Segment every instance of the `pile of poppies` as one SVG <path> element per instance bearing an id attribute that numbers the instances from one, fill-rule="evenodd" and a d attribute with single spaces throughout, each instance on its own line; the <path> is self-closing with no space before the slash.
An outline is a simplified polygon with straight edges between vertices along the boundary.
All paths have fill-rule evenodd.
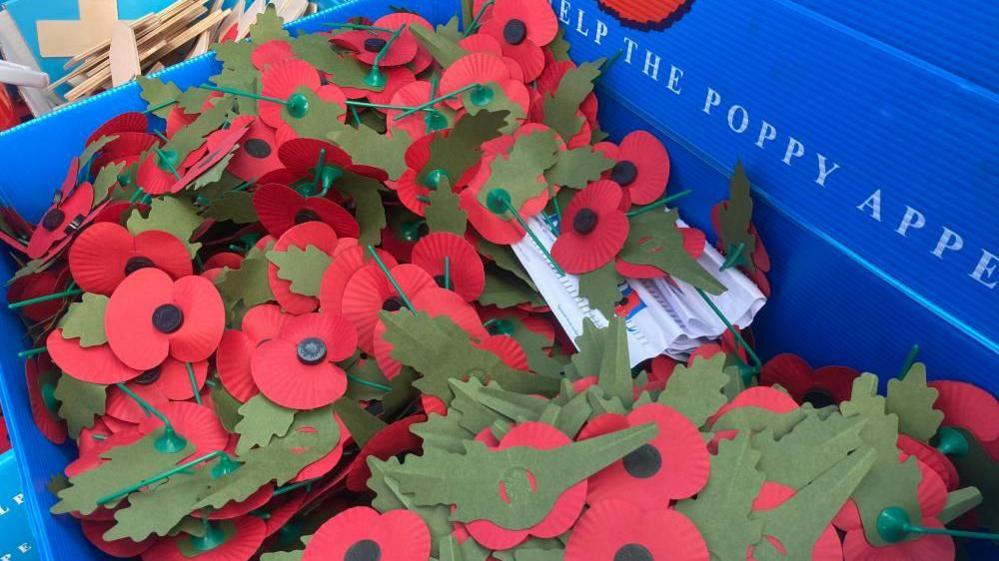
<path id="1" fill-rule="evenodd" d="M 74 439 L 80 454 L 51 485 L 56 513 L 76 517 L 92 544 L 114 557 L 172 560 L 526 561 L 626 561 L 954 559 L 955 539 L 923 529 L 997 527 L 998 403 L 985 391 L 961 382 L 927 382 L 925 368 L 913 361 L 880 397 L 875 376 L 840 367 L 813 368 L 792 354 L 759 363 L 746 334 L 734 329 L 681 362 L 662 355 L 631 369 L 627 349 L 628 302 L 617 287 L 623 278 L 711 279 L 697 262 L 705 247 L 705 233 L 679 224 L 668 203 L 669 155 L 655 136 L 637 130 L 615 145 L 600 129 L 594 85 L 605 62 L 574 64 L 548 1 L 497 0 L 471 2 L 468 18 L 436 27 L 411 11 L 343 21 L 326 33 L 291 36 L 271 9 L 260 16 L 247 41 L 215 46 L 222 73 L 187 91 L 154 79 L 140 81 L 148 110 L 116 116 L 93 133 L 37 226 L 5 210 L 0 233 L 22 265 L 7 291 L 36 346 L 23 354 L 32 412 L 40 431 L 54 443 Z M 581 338 L 569 341 L 510 248 L 540 224 L 558 237 L 547 256 L 556 270 L 580 277 L 581 295 L 611 318 L 603 330 L 588 322 Z M 765 291 L 769 260 L 752 224 L 748 182 L 738 168 L 730 199 L 714 211 L 720 251 Z"/>

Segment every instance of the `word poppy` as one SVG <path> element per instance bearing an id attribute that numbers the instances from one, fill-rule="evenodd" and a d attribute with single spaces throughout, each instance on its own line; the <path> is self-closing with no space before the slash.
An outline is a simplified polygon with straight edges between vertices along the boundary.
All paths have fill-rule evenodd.
<path id="1" fill-rule="evenodd" d="M 627 499 L 644 508 L 664 508 L 672 501 L 691 497 L 700 491 L 708 481 L 710 469 L 710 458 L 708 450 L 698 429 L 680 413 L 667 406 L 653 403 L 636 408 L 626 416 L 614 413 L 608 413 L 595 417 L 580 432 L 578 439 L 583 440 L 652 422 L 658 427 L 658 435 L 652 440 L 590 478 L 587 502 L 591 504 L 607 499 Z"/>
<path id="2" fill-rule="evenodd" d="M 567 273 L 578 274 L 591 272 L 610 262 L 623 247 L 628 235 L 630 225 L 627 217 L 618 207 L 621 195 L 621 187 L 610 181 L 599 181 L 590 185 L 575 195 L 566 209 L 560 224 L 560 233 L 551 250 L 553 257 Z"/>
<path id="3" fill-rule="evenodd" d="M 336 363 L 352 356 L 357 346 L 357 334 L 352 325 L 342 317 L 324 313 L 310 313 L 303 315 L 284 319 L 276 336 L 260 343 L 253 352 L 251 360 L 251 371 L 254 383 L 267 398 L 281 406 L 293 409 L 307 410 L 328 405 L 343 395 L 347 387 L 346 374 Z"/>
<path id="4" fill-rule="evenodd" d="M 115 290 L 108 303 L 105 318 L 105 327 L 109 344 L 116 357 L 130 368 L 144 371 L 159 366 L 169 355 L 182 362 L 198 362 L 208 359 L 215 351 L 223 334 L 225 322 L 225 308 L 221 297 L 211 281 L 198 276 L 187 276 L 175 281 L 166 273 L 157 269 L 148 268 L 138 270 L 124 279 Z"/>
<path id="5" fill-rule="evenodd" d="M 423 519 L 415 513 L 407 510 L 392 510 L 382 514 L 368 507 L 353 507 L 342 512 L 324 523 L 309 541 L 302 555 L 302 561 L 375 561 L 379 560 L 406 561 L 427 561 L 430 556 L 431 540 L 429 531 Z"/>
<path id="6" fill-rule="evenodd" d="M 616 162 L 615 166 L 607 173 L 607 177 L 629 191 L 632 204 L 643 205 L 651 203 L 662 197 L 668 183 L 670 174 L 669 155 L 662 143 L 653 135 L 644 131 L 634 131 L 625 136 L 619 146 L 606 142 L 597 144 L 594 148 Z"/>
<path id="7" fill-rule="evenodd" d="M 89 293 L 111 295 L 125 277 L 143 268 L 155 268 L 167 273 L 173 280 L 193 274 L 191 259 L 186 246 L 173 235 L 160 230 L 149 230 L 134 236 L 125 228 L 115 223 L 101 222 L 87 228 L 75 241 L 69 251 L 69 265 L 74 279 L 82 289 Z"/>
<path id="8" fill-rule="evenodd" d="M 710 557 L 707 546 L 697 527 L 684 515 L 674 510 L 663 507 L 646 509 L 625 500 L 615 499 L 597 502 L 582 516 L 569 537 L 565 552 L 565 561 L 709 561 Z"/>
<path id="9" fill-rule="evenodd" d="M 760 375 L 760 384 L 767 386 L 779 385 L 788 391 L 798 403 L 810 403 L 818 409 L 850 399 L 854 380 L 861 374 L 850 368 L 838 366 L 826 366 L 813 371 L 806 361 L 796 355 L 789 353 L 784 353 L 774 357 L 763 366 Z"/>

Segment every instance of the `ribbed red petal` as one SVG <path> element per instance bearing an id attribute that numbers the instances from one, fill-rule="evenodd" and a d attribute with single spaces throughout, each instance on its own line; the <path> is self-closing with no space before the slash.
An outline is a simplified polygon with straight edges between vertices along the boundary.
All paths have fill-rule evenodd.
<path id="1" fill-rule="evenodd" d="M 338 238 L 334 230 L 323 222 L 305 222 L 289 229 L 279 238 L 272 251 L 279 252 L 287 251 L 292 246 L 305 250 L 310 244 L 328 255 L 333 254 Z M 317 298 L 296 293 L 291 290 L 291 282 L 280 278 L 278 267 L 272 263 L 268 264 L 268 277 L 271 290 L 283 310 L 289 313 L 296 314 L 308 313 L 317 309 L 319 302 Z"/>

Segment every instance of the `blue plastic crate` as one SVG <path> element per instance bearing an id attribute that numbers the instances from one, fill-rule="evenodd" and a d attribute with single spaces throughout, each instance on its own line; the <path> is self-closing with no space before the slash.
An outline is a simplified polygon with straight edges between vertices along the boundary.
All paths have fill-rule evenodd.
<path id="1" fill-rule="evenodd" d="M 39 557 L 29 523 L 25 497 L 20 482 L 15 455 L 13 451 L 9 451 L 0 455 L 0 561 L 37 561 Z"/>
<path id="2" fill-rule="evenodd" d="M 999 100 L 995 92 L 999 69 L 984 53 L 999 51 L 999 3 L 970 0 L 959 9 L 928 0 L 841 0 L 835 3 L 810 0 L 691 0 L 688 12 L 664 25 L 625 26 L 595 0 L 552 0 L 578 60 L 622 55 L 601 82 L 601 122 L 615 138 L 638 127 L 654 131 L 667 143 L 673 162 L 672 188 L 696 191 L 679 205 L 686 220 L 710 231 L 709 208 L 727 196 L 727 173 L 739 158 L 746 164 L 757 198 L 756 220 L 775 264 L 770 277 L 776 294 L 754 325 L 764 358 L 783 351 L 797 352 L 814 364 L 843 363 L 890 377 L 897 372 L 910 345 L 919 343 L 931 376 L 969 380 L 997 394 L 999 360 L 999 256 L 999 206 Z M 135 85 L 129 85 L 64 109 L 0 136 L 0 186 L 20 212 L 35 220 L 44 211 L 70 157 L 78 153 L 90 131 L 119 112 L 145 109 Z M 25 487 L 26 504 L 42 559 L 49 561 L 105 559 L 85 542 L 75 519 L 48 515 L 53 498 L 44 487 L 75 453 L 71 446 L 51 446 L 36 430 L 29 414 L 21 362 L 15 355 L 23 346 L 23 333 L 13 314 L 0 314 L 0 388 Z M 457 0 L 354 0 L 290 26 L 295 29 L 320 30 L 323 23 L 361 14 L 376 17 L 395 7 L 413 8 L 438 23 L 457 13 Z M 161 76 L 184 87 L 202 82 L 219 68 L 206 56 L 165 71 Z M 10 263 L 0 263 L 0 277 L 10 274 Z"/>

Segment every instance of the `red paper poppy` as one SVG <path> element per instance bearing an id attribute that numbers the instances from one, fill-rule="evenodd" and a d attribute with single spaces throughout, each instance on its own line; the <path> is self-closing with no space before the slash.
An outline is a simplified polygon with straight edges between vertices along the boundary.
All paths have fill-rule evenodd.
<path id="1" fill-rule="evenodd" d="M 776 356 L 763 366 L 760 376 L 760 384 L 766 386 L 777 384 L 786 389 L 797 402 L 802 403 L 808 402 L 818 408 L 837 404 L 850 398 L 854 379 L 860 376 L 859 372 L 850 368 L 838 366 L 827 366 L 814 371 L 802 358 L 790 353 L 785 353 Z"/>
<path id="2" fill-rule="evenodd" d="M 188 561 L 192 559 L 200 561 L 245 561 L 251 558 L 258 550 L 266 537 L 266 524 L 255 516 L 245 516 L 232 521 L 225 521 L 214 523 L 224 530 L 226 538 L 223 543 L 212 549 L 199 551 L 193 546 L 193 536 L 183 533 L 176 537 L 163 539 L 142 554 L 143 561 Z"/>
<path id="3" fill-rule="evenodd" d="M 334 448 L 322 458 L 308 465 L 301 470 L 291 482 L 294 483 L 312 480 L 322 477 L 333 470 L 339 463 L 343 455 L 343 451 L 351 436 L 347 428 L 338 415 L 334 414 L 333 416 L 340 430 L 340 436 Z"/>
<path id="4" fill-rule="evenodd" d="M 168 138 L 172 138 L 180 130 L 194 122 L 197 118 L 198 114 L 187 114 L 182 107 L 178 105 L 174 105 L 171 109 L 166 118 L 166 126 L 165 133 Z"/>
<path id="5" fill-rule="evenodd" d="M 166 192 L 177 193 L 184 189 L 221 162 L 235 150 L 237 143 L 241 141 L 249 129 L 249 122 L 245 119 L 240 125 L 235 122 L 228 128 L 216 131 L 210 134 L 205 141 L 203 154 L 199 154 L 192 160 L 195 153 L 191 154 L 183 164 L 184 172 L 166 191 L 158 192 L 147 190 L 147 194 L 158 195 Z"/>
<path id="6" fill-rule="evenodd" d="M 350 155 L 340 148 L 328 142 L 315 139 L 294 139 L 281 144 L 278 154 L 281 161 L 289 170 L 301 176 L 315 176 L 316 169 L 321 159 L 324 166 L 344 169 L 351 165 Z"/>
<path id="7" fill-rule="evenodd" d="M 665 272 L 651 265 L 633 264 L 618 258 L 615 264 L 616 269 L 619 274 L 627 278 L 644 279 L 648 279 L 661 278 L 668 275 Z M 705 236 L 703 232 L 695 228 L 677 227 L 683 238 L 683 243 L 685 251 L 695 260 L 700 258 L 704 251 L 706 240 Z"/>
<path id="8" fill-rule="evenodd" d="M 411 255 L 412 263 L 422 268 L 432 276 L 439 286 L 444 286 L 445 276 L 445 262 L 449 263 L 449 289 L 453 290 L 469 302 L 475 301 L 482 293 L 485 283 L 485 273 L 481 259 L 473 246 L 462 237 L 448 232 L 435 232 L 424 237 L 416 244 Z"/>
<path id="9" fill-rule="evenodd" d="M 278 147 L 275 132 L 260 119 L 253 119 L 247 132 L 238 149 L 227 167 L 227 171 L 243 181 L 255 181 L 282 168 L 282 164 L 278 156 Z"/>
<path id="10" fill-rule="evenodd" d="M 7 290 L 6 299 L 10 304 L 60 292 L 64 290 L 69 281 L 69 272 L 67 268 L 61 267 L 23 276 L 13 280 Z M 33 322 L 41 322 L 46 321 L 58 314 L 67 304 L 66 299 L 57 299 L 26 306 L 19 309 L 20 314 Z"/>
<path id="11" fill-rule="evenodd" d="M 495 244 L 510 245 L 524 238 L 526 233 L 509 211 L 499 215 L 492 212 L 480 199 L 479 194 L 492 177 L 492 163 L 502 156 L 485 156 L 477 173 L 460 196 L 459 205 L 466 213 L 471 224 L 482 237 Z M 527 200 L 517 210 L 525 220 L 535 215 L 543 210 L 549 199 L 548 183 L 543 174 L 537 178 L 539 195 Z"/>
<path id="12" fill-rule="evenodd" d="M 846 532 L 843 543 L 844 561 L 952 561 L 955 557 L 955 546 L 952 537 L 945 535 L 925 535 L 910 541 L 902 541 L 897 543 L 881 546 L 873 546 L 867 540 L 863 529 L 857 529 Z M 935 519 L 924 518 L 921 527 L 941 529 L 945 526 Z"/>
<path id="13" fill-rule="evenodd" d="M 433 31 L 433 25 L 421 16 L 414 13 L 401 11 L 388 14 L 374 21 L 373 26 L 388 29 L 397 29 L 406 25 L 408 27 L 401 35 L 412 37 L 418 46 L 417 52 L 412 61 L 407 64 L 408 68 L 414 75 L 422 73 L 434 63 L 434 58 L 426 48 L 413 35 L 411 29 L 416 26 Z"/>
<path id="14" fill-rule="evenodd" d="M 294 56 L 291 44 L 287 41 L 281 40 L 272 40 L 254 47 L 251 58 L 254 67 L 261 72 L 265 71 L 273 64 L 278 63 L 293 58 Z"/>
<path id="15" fill-rule="evenodd" d="M 65 475 L 71 479 L 100 466 L 109 461 L 102 456 L 111 450 L 120 446 L 128 446 L 138 441 L 144 436 L 135 426 L 106 436 L 100 440 L 92 440 L 92 445 L 85 450 L 81 438 L 86 434 L 81 431 L 81 437 L 80 456 L 64 468 Z M 96 433 L 90 433 L 91 438 Z"/>
<path id="16" fill-rule="evenodd" d="M 136 428 L 137 424 L 150 418 L 151 413 L 120 388 L 116 385 L 108 387 L 105 409 L 106 414 L 105 420 L 109 427 L 113 426 L 118 431 Z M 147 403 L 158 410 L 170 402 L 159 388 L 126 382 L 125 386 Z"/>
<path id="17" fill-rule="evenodd" d="M 144 268 L 156 268 L 166 273 L 170 278 L 174 279 L 193 274 L 193 269 L 189 253 L 184 244 L 170 233 L 156 230 L 147 231 L 134 236 L 125 228 L 115 223 L 104 222 L 92 225 L 81 234 L 73 244 L 69 252 L 69 263 L 73 276 L 80 288 L 90 293 L 110 295 L 126 276 Z"/>
<path id="18" fill-rule="evenodd" d="M 69 237 L 76 233 L 87 223 L 93 209 L 94 199 L 94 191 L 90 183 L 84 183 L 73 189 L 76 175 L 75 166 L 73 166 L 61 193 L 62 198 L 44 214 L 28 243 L 26 250 L 27 255 L 32 259 L 36 259 L 48 253 L 53 253 L 65 245 L 59 242 L 68 241 Z"/>
<path id="19" fill-rule="evenodd" d="M 344 93 L 350 100 L 366 98 L 370 102 L 376 104 L 391 104 L 395 94 L 403 88 L 415 82 L 416 78 L 413 72 L 405 66 L 397 66 L 380 70 L 385 79 L 385 84 L 381 91 L 372 91 L 366 88 L 342 87 Z M 383 108 L 371 108 L 384 114 L 387 110 Z"/>
<path id="20" fill-rule="evenodd" d="M 139 375 L 143 370 L 130 368 L 118 358 L 109 345 L 105 344 L 89 347 L 81 347 L 79 339 L 67 339 L 63 338 L 61 329 L 54 329 L 48 336 L 46 340 L 46 347 L 53 361 L 64 373 L 82 381 L 98 384 L 113 384 L 127 381 Z"/>
<path id="21" fill-rule="evenodd" d="M 309 246 L 315 247 L 328 255 L 332 254 L 338 239 L 334 229 L 322 222 L 306 222 L 289 228 L 277 241 L 272 250 L 274 252 L 286 252 L 292 247 L 304 250 Z M 291 281 L 280 278 L 279 269 L 274 263 L 268 263 L 268 270 L 269 285 L 274 296 L 284 311 L 295 314 L 310 313 L 318 308 L 319 302 L 317 298 L 296 293 L 291 290 Z"/>
<path id="22" fill-rule="evenodd" d="M 254 194 L 253 204 L 262 225 L 274 236 L 281 236 L 294 226 L 311 222 L 321 222 L 331 226 L 337 236 L 357 237 L 361 231 L 355 218 L 341 206 L 323 197 L 304 197 L 294 190 L 284 185 L 270 183 L 259 187 Z"/>
<path id="23" fill-rule="evenodd" d="M 222 337 L 216 357 L 216 364 L 220 380 L 227 391 L 236 399 L 242 403 L 260 393 L 252 379 L 251 364 L 252 354 L 262 342 L 277 337 L 283 327 L 293 316 L 282 313 L 277 305 L 265 304 L 250 308 L 242 318 L 242 330 L 227 330 Z"/>
<path id="24" fill-rule="evenodd" d="M 128 386 L 146 386 L 159 392 L 167 399 L 177 401 L 192 399 L 195 395 L 195 385 L 199 394 L 206 383 L 208 372 L 208 361 L 203 361 L 191 363 L 191 371 L 194 375 L 194 385 L 192 385 L 191 377 L 186 364 L 169 356 L 162 364 L 146 371 L 129 381 Z"/>
<path id="25" fill-rule="evenodd" d="M 207 515 L 209 520 L 232 520 L 246 515 L 256 510 L 265 506 L 274 496 L 274 489 L 272 485 L 265 485 L 241 502 L 230 502 L 221 508 L 213 511 Z M 200 513 L 192 513 L 192 515 L 196 515 Z"/>
<path id="26" fill-rule="evenodd" d="M 119 135 L 123 133 L 143 133 L 147 131 L 149 127 L 148 117 L 144 114 L 139 112 L 127 112 L 112 118 L 96 129 L 86 140 L 85 145 L 90 145 L 103 137 L 107 137 Z"/>
<path id="27" fill-rule="evenodd" d="M 583 515 L 569 537 L 565 553 L 565 561 L 616 561 L 633 560 L 709 561 L 710 557 L 707 546 L 698 529 L 686 516 L 674 510 L 665 508 L 644 509 L 634 503 L 616 499 L 602 501 L 595 504 Z"/>
<path id="28" fill-rule="evenodd" d="M 302 556 L 302 561 L 366 561 L 382 559 L 388 561 L 427 561 L 430 555 L 431 543 L 430 533 L 423 519 L 416 513 L 405 510 L 394 510 L 381 514 L 369 507 L 354 507 L 340 513 L 322 525 L 308 543 Z"/>
<path id="29" fill-rule="evenodd" d="M 763 512 L 775 509 L 796 495 L 794 489 L 774 482 L 765 481 L 752 505 L 753 512 Z M 834 527 L 830 523 L 822 533 L 813 547 L 811 561 L 843 561 L 842 545 Z M 781 554 L 786 554 L 786 549 L 777 539 L 770 535 L 764 536 Z M 747 556 L 748 561 L 756 561 L 752 554 L 753 546 L 750 546 Z"/>
<path id="30" fill-rule="evenodd" d="M 125 538 L 113 541 L 107 541 L 102 537 L 117 523 L 113 521 L 81 520 L 81 526 L 84 536 L 98 549 L 111 557 L 129 559 L 139 556 L 151 547 L 156 542 L 155 538 L 150 537 L 140 542 L 135 542 L 131 539 Z"/>
<path id="31" fill-rule="evenodd" d="M 369 456 L 384 460 L 406 452 L 418 452 L 422 446 L 422 439 L 411 432 L 411 425 L 427 421 L 425 415 L 413 415 L 390 424 L 386 426 L 372 436 L 370 440 L 363 446 L 354 461 L 346 479 L 346 485 L 349 490 L 356 492 L 367 490 L 367 482 L 371 476 L 370 468 L 367 463 Z"/>
<path id="32" fill-rule="evenodd" d="M 521 530 L 511 530 L 503 528 L 488 520 L 477 520 L 463 524 L 468 534 L 482 546 L 492 550 L 503 550 L 515 547 L 531 536 L 542 538 L 552 538 L 563 534 L 573 526 L 582 512 L 587 494 L 587 481 L 581 481 L 568 489 L 557 499 L 550 513 L 535 526 Z M 550 425 L 539 422 L 523 422 L 511 428 L 498 444 L 490 447 L 499 450 L 521 446 L 539 450 L 549 450 L 570 444 L 572 440 L 563 433 Z M 487 442 L 492 435 L 488 430 L 476 440 Z M 495 491 L 502 492 L 501 484 Z"/>
<path id="33" fill-rule="evenodd" d="M 320 308 L 323 312 L 341 314 L 343 298 L 347 285 L 354 274 L 363 268 L 374 263 L 368 252 L 364 247 L 356 246 L 345 250 L 335 255 L 333 262 L 323 275 L 319 296 Z M 377 254 L 390 269 L 396 266 L 397 262 L 392 255 L 380 249 L 376 249 Z"/>
<path id="34" fill-rule="evenodd" d="M 440 84 L 441 93 L 450 93 L 474 84 L 480 84 L 484 85 L 503 82 L 510 80 L 510 73 L 502 58 L 488 53 L 479 52 L 466 55 L 457 60 L 442 73 Z M 454 109 L 459 109 L 464 105 L 460 96 L 448 99 L 444 103 Z"/>
<path id="35" fill-rule="evenodd" d="M 550 7 L 539 0 L 501 0 L 496 3 L 489 18 L 481 27 L 481 33 L 491 36 L 499 42 L 504 55 L 517 61 L 524 70 L 523 82 L 534 82 L 545 68 L 545 57 L 541 47 L 546 46 L 554 40 L 558 31 L 558 21 L 554 12 Z"/>
<path id="36" fill-rule="evenodd" d="M 460 115 L 446 105 L 435 105 L 435 113 L 426 112 L 409 116 L 402 117 L 403 110 L 389 109 L 384 111 L 387 117 L 388 134 L 395 134 L 399 131 L 403 131 L 416 141 L 431 132 L 431 128 L 436 130 L 453 128 Z M 390 105 L 413 107 L 423 105 L 439 95 L 440 91 L 432 91 L 432 86 L 430 82 L 422 80 L 417 80 L 402 87 L 395 92 L 390 101 Z"/>
<path id="37" fill-rule="evenodd" d="M 999 439 L 999 401 L 988 392 L 970 383 L 947 380 L 929 382 L 928 386 L 937 390 L 939 394 L 934 404 L 934 408 L 943 412 L 945 417 L 942 425 L 959 427 L 971 432 L 979 442 L 991 442 Z"/>
<path id="38" fill-rule="evenodd" d="M 159 144 L 160 140 L 156 136 L 142 132 L 124 132 L 115 134 L 116 138 L 105 146 L 94 158 L 92 169 L 100 169 L 110 164 L 115 163 L 125 164 L 126 168 L 139 161 L 141 155 Z"/>
<path id="39" fill-rule="evenodd" d="M 575 195 L 567 207 L 563 216 L 561 232 L 551 250 L 553 257 L 567 273 L 580 274 L 594 271 L 611 261 L 623 247 L 629 232 L 630 224 L 626 215 L 618 209 L 621 193 L 620 186 L 610 181 L 599 181 L 590 185 Z"/>
<path id="40" fill-rule="evenodd" d="M 442 316 L 446 316 L 471 337 L 480 338 L 487 336 L 481 320 L 473 307 L 465 302 L 457 293 L 434 286 L 425 286 L 417 291 L 410 299 L 416 311 L 423 312 L 432 318 Z M 393 346 L 384 338 L 385 326 L 379 318 L 373 332 L 374 356 L 384 376 L 390 380 L 396 377 L 401 371 L 402 365 L 391 356 Z M 426 282 L 425 278 L 421 277 L 420 282 Z M 402 310 L 396 313 L 410 313 Z M 401 268 L 413 267 L 406 265 Z"/>
<path id="41" fill-rule="evenodd" d="M 308 63 L 297 59 L 290 59 L 271 64 L 262 74 L 262 96 L 287 100 L 301 88 L 306 88 L 314 92 L 324 102 L 337 104 L 346 110 L 346 97 L 340 88 L 334 85 L 323 85 L 318 71 Z M 260 118 L 275 130 L 290 125 L 285 119 L 283 113 L 286 105 L 272 101 L 258 101 Z"/>
<path id="42" fill-rule="evenodd" d="M 359 347 L 368 354 L 374 354 L 373 334 L 381 311 L 398 311 L 405 305 L 387 277 L 377 265 L 369 264 L 352 275 L 344 290 L 342 301 L 342 313 L 357 329 Z M 414 265 L 405 264 L 393 267 L 390 272 L 410 300 L 414 299 L 419 292 L 429 287 L 437 287 L 432 278 L 422 269 Z"/>
<path id="43" fill-rule="evenodd" d="M 637 408 L 626 416 L 612 413 L 603 414 L 591 420 L 580 432 L 578 439 L 583 440 L 652 422 L 660 429 L 656 438 L 590 478 L 587 501 L 591 505 L 607 499 L 629 500 L 642 507 L 650 509 L 667 507 L 670 501 L 688 498 L 699 492 L 709 480 L 710 460 L 707 448 L 698 429 L 674 409 L 660 404 L 648 404 Z"/>
<path id="44" fill-rule="evenodd" d="M 25 361 L 25 377 L 28 391 L 29 401 L 32 416 L 39 431 L 49 440 L 55 444 L 61 444 L 66 440 L 67 432 L 58 414 L 59 404 L 54 395 L 55 390 L 59 377 L 59 373 L 53 366 L 50 360 L 45 354 Z M 5 424 L 0 416 L 0 425 Z"/>
<path id="45" fill-rule="evenodd" d="M 343 32 L 332 37 L 333 44 L 352 50 L 358 60 L 367 65 L 373 65 L 381 52 L 386 50 L 378 65 L 383 68 L 389 68 L 409 64 L 414 60 L 419 50 L 419 44 L 416 38 L 407 28 L 388 46 L 388 42 L 392 39 L 393 31 L 357 30 Z M 404 22 L 400 24 L 408 27 L 408 23 Z"/>
<path id="46" fill-rule="evenodd" d="M 744 407 L 752 407 L 766 410 L 781 414 L 787 413 L 798 408 L 798 404 L 791 396 L 772 388 L 764 386 L 759 386 L 745 389 L 734 399 L 719 409 L 708 421 L 709 426 L 732 410 Z"/>
<path id="47" fill-rule="evenodd" d="M 221 297 L 214 285 L 206 279 L 195 276 L 184 277 L 176 281 L 158 269 L 147 268 L 138 270 L 125 278 L 111 296 L 105 315 L 105 326 L 109 344 L 115 355 L 130 368 L 148 370 L 160 364 L 169 356 L 183 362 L 199 362 L 208 358 L 214 353 L 223 334 L 225 323 L 225 308 Z"/>
<path id="48" fill-rule="evenodd" d="M 169 420 L 174 430 L 194 447 L 192 454 L 177 463 L 182 463 L 215 451 L 225 450 L 229 441 L 229 435 L 211 408 L 191 402 L 178 402 L 165 403 L 158 408 Z M 139 429 L 144 435 L 151 434 L 163 428 L 164 424 L 159 418 L 152 416 L 144 419 L 139 424 Z"/>
<path id="49" fill-rule="evenodd" d="M 765 274 L 770 271 L 771 267 L 769 256 L 755 226 L 751 223 L 748 232 L 755 240 L 755 245 L 752 255 L 752 261 L 754 266 L 752 270 L 740 264 L 739 268 L 756 284 L 764 295 L 769 297 L 771 292 L 769 283 Z M 712 210 L 712 222 L 717 232 L 722 231 L 720 223 L 720 211 L 728 206 L 728 201 L 723 201 L 715 206 Z M 719 237 L 717 247 L 720 252 L 726 254 L 732 249 L 726 246 L 726 240 Z"/>
<path id="50" fill-rule="evenodd" d="M 948 490 L 954 490 L 958 488 L 960 482 L 960 478 L 956 468 L 949 458 L 938 450 L 926 444 L 904 434 L 899 434 L 897 441 L 897 446 L 902 453 L 915 457 L 932 469 L 938 474 Z"/>
<path id="51" fill-rule="evenodd" d="M 509 336 L 503 335 L 491 335 L 480 339 L 479 343 L 472 343 L 477 348 L 486 350 L 495 355 L 507 366 L 516 370 L 526 371 L 530 370 L 528 361 L 523 349 L 520 344 L 516 340 Z"/>
<path id="52" fill-rule="evenodd" d="M 919 470 L 921 478 L 916 490 L 917 499 L 919 504 L 919 510 L 924 519 L 936 518 L 946 505 L 947 497 L 947 489 L 942 478 L 928 465 L 916 458 L 916 464 Z M 848 499 L 834 518 L 832 522 L 837 528 L 846 531 L 862 529 L 862 520 L 854 499 Z M 899 456 L 899 462 L 907 462 L 910 456 L 902 452 Z"/>
<path id="53" fill-rule="evenodd" d="M 546 347 L 551 346 L 555 339 L 555 328 L 553 324 L 542 316 L 535 315 L 516 309 L 500 309 L 493 306 L 483 306 L 479 309 L 481 317 L 489 323 L 487 328 L 489 333 L 496 335 L 507 335 L 518 339 L 522 330 L 527 330 L 543 337 L 547 343 Z"/>
<path id="54" fill-rule="evenodd" d="M 670 177 L 670 164 L 668 152 L 661 142 L 656 137 L 645 131 L 633 131 L 624 138 L 618 148 L 609 143 L 601 143 L 595 147 L 617 163 L 608 174 L 608 178 L 629 190 L 633 204 L 642 205 L 651 203 L 663 196 Z"/>
<path id="55" fill-rule="evenodd" d="M 253 353 L 251 361 L 251 370 L 254 383 L 266 397 L 281 406 L 293 409 L 312 409 L 330 404 L 345 393 L 347 385 L 346 373 L 334 363 L 350 357 L 357 347 L 357 335 L 350 323 L 342 317 L 326 313 L 311 313 L 287 319 L 280 329 L 277 336 L 261 343 Z"/>

